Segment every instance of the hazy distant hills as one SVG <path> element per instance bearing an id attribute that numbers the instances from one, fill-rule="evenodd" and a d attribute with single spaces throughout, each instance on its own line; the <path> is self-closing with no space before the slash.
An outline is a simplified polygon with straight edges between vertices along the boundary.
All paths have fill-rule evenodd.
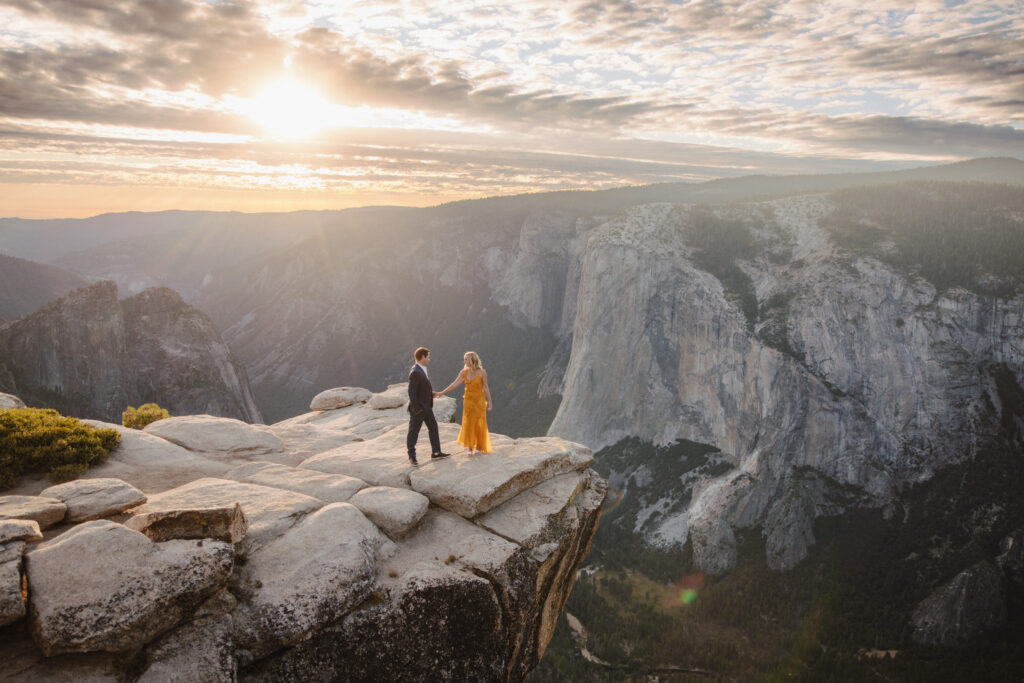
<path id="1" fill-rule="evenodd" d="M 383 218 L 382 228 L 404 211 L 434 211 L 440 216 L 511 209 L 529 210 L 539 205 L 595 213 L 620 210 L 637 204 L 659 202 L 676 203 L 742 201 L 786 195 L 829 191 L 856 186 L 915 180 L 971 181 L 1024 184 L 1024 161 L 1011 158 L 989 158 L 900 171 L 870 173 L 778 176 L 754 175 L 695 183 L 670 183 L 596 191 L 559 191 L 455 202 L 430 209 L 409 209 L 398 207 L 371 207 L 334 211 L 308 211 L 248 214 L 233 212 L 173 211 L 106 214 L 84 219 L 42 219 L 0 218 L 0 253 L 40 262 L 54 262 L 62 257 L 67 265 L 75 259 L 64 257 L 103 245 L 106 256 L 94 252 L 83 254 L 79 271 L 116 267 L 116 262 L 138 252 L 149 238 L 161 249 L 176 252 L 145 262 L 146 268 L 171 270 L 166 257 L 177 257 L 179 265 L 189 260 L 177 252 L 195 256 L 205 249 L 222 247 L 236 237 L 233 246 L 248 254 L 254 249 L 236 238 L 246 237 L 248 241 L 271 248 L 322 231 L 341 229 L 366 222 L 369 215 Z M 230 263 L 241 259 L 234 252 L 219 254 Z"/>
<path id="2" fill-rule="evenodd" d="M 72 229 L 63 221 L 16 222 L 14 228 L 5 228 L 5 221 L 0 221 L 0 249 L 29 258 L 47 261 L 61 267 L 88 274 L 91 278 L 115 280 L 123 293 L 132 294 L 152 286 L 170 286 L 189 299 L 195 296 L 210 274 L 260 253 L 292 244 L 331 228 L 365 220 L 367 213 L 403 211 L 383 208 L 328 212 L 296 212 L 284 214 L 256 214 L 189 212 L 162 212 L 158 214 L 113 214 L 84 220 Z M 138 222 L 138 230 L 131 230 L 132 219 Z M 62 236 L 72 232 L 73 239 L 64 240 Z"/>
<path id="3" fill-rule="evenodd" d="M 77 273 L 50 265 L 43 264 L 0 254 L 0 322 L 13 319 L 34 311 L 43 305 L 87 284 L 90 280 Z"/>

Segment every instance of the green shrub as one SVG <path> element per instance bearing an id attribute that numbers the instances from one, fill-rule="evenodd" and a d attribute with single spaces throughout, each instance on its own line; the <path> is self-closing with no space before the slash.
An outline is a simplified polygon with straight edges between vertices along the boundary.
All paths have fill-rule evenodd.
<path id="1" fill-rule="evenodd" d="M 122 424 L 126 427 L 138 429 L 142 429 L 147 425 L 158 420 L 170 417 L 170 415 L 166 409 L 162 409 L 155 403 L 142 404 L 138 409 L 130 406 L 122 413 Z"/>
<path id="2" fill-rule="evenodd" d="M 72 417 L 63 417 L 56 410 L 27 408 L 0 411 L 0 490 L 16 485 L 22 473 L 45 472 L 54 481 L 64 481 L 75 478 L 91 466 L 105 462 L 109 453 L 120 442 L 120 434 L 113 429 L 100 429 L 89 426 Z"/>

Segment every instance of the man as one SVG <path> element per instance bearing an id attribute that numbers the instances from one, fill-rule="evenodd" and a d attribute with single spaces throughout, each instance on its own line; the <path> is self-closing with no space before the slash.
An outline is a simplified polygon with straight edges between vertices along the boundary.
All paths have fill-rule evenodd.
<path id="1" fill-rule="evenodd" d="M 416 444 L 421 426 L 426 422 L 432 451 L 432 460 L 450 457 L 441 451 L 438 426 L 432 411 L 434 394 L 427 371 L 430 360 L 430 350 L 420 346 L 414 353 L 415 363 L 410 372 L 408 385 L 410 422 L 407 437 L 407 448 L 410 464 L 417 467 Z"/>

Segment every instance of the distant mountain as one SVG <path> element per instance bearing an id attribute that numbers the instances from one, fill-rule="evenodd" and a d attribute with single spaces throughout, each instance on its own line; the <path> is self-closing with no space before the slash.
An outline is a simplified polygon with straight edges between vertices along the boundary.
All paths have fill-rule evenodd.
<path id="1" fill-rule="evenodd" d="M 20 396 L 29 406 L 54 408 L 65 414 L 120 423 L 122 411 L 128 406 L 154 401 L 174 414 L 205 413 L 257 422 L 262 418 L 253 398 L 244 369 L 237 363 L 208 317 L 184 303 L 174 291 L 158 287 L 118 302 L 116 284 L 106 281 L 77 290 L 32 314 L 0 326 L 0 390 Z"/>
<path id="2" fill-rule="evenodd" d="M 0 320 L 17 318 L 38 309 L 43 305 L 87 284 L 89 280 L 78 274 L 61 268 L 0 254 Z"/>
<path id="3" fill-rule="evenodd" d="M 125 293 L 135 293 L 149 286 L 170 286 L 193 303 L 221 270 L 255 256 L 296 243 L 306 238 L 357 229 L 362 225 L 375 225 L 385 231 L 408 222 L 420 223 L 428 217 L 479 215 L 486 226 L 486 216 L 510 211 L 523 214 L 540 209 L 555 209 L 589 215 L 614 213 L 634 205 L 659 202 L 680 203 L 713 203 L 754 200 L 913 180 L 1024 184 L 1024 161 L 1010 158 L 991 158 L 899 171 L 871 173 L 779 176 L 748 176 L 695 183 L 671 183 L 596 191 L 559 191 L 455 202 L 428 209 L 372 207 L 334 211 L 309 211 L 249 214 L 234 212 L 174 211 L 106 214 L 84 219 L 34 219 L 0 218 L 0 253 L 61 266 L 94 279 L 113 279 Z"/>
<path id="4" fill-rule="evenodd" d="M 132 294 L 153 286 L 167 286 L 180 293 L 186 300 L 193 301 L 201 292 L 215 287 L 219 274 L 227 268 L 262 254 L 269 253 L 331 231 L 348 229 L 352 224 L 361 224 L 405 212 L 410 209 L 380 207 L 333 212 L 301 212 L 270 214 L 248 214 L 234 213 L 206 214 L 182 213 L 183 220 L 172 229 L 129 236 L 55 257 L 52 263 L 96 278 L 114 280 L 123 292 Z"/>

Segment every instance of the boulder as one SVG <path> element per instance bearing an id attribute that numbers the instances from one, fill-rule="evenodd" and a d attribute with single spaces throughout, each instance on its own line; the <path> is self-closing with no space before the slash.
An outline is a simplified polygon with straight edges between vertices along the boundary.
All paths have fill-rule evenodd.
<path id="1" fill-rule="evenodd" d="M 141 534 L 109 521 L 92 521 L 80 525 L 36 547 L 25 555 L 30 600 L 29 621 L 36 644 L 46 656 L 67 652 L 124 651 L 137 648 L 174 626 L 225 585 L 233 566 L 234 550 L 230 543 L 176 540 L 157 544 Z"/>
<path id="2" fill-rule="evenodd" d="M 66 519 L 70 522 L 82 522 L 101 518 L 117 514 L 146 502 L 146 494 L 121 479 L 105 478 L 97 479 L 80 479 L 53 486 L 43 490 L 40 495 L 62 501 L 67 507 Z"/>
<path id="3" fill-rule="evenodd" d="M 231 506 L 240 504 L 249 526 L 242 548 L 247 551 L 264 544 L 282 534 L 309 513 L 323 506 L 323 501 L 303 494 L 259 485 L 214 478 L 206 478 L 151 496 L 148 502 L 132 512 L 139 515 Z"/>
<path id="4" fill-rule="evenodd" d="M 957 575 L 954 579 L 939 588 L 918 604 L 912 615 L 911 621 L 914 628 L 912 638 L 916 643 L 937 646 L 961 646 L 1005 623 L 1007 616 L 1003 576 L 990 561 L 982 561 Z"/>
<path id="5" fill-rule="evenodd" d="M 357 403 L 364 403 L 371 398 L 372 392 L 366 389 L 357 387 L 339 387 L 322 391 L 314 397 L 310 404 L 310 410 L 317 411 L 323 411 L 344 408 Z"/>
<path id="6" fill-rule="evenodd" d="M 293 491 L 317 498 L 327 503 L 347 501 L 358 491 L 366 486 L 365 482 L 356 478 L 338 474 L 327 474 L 303 468 L 289 467 L 269 462 L 252 462 L 237 467 L 226 474 L 224 478 Z"/>
<path id="7" fill-rule="evenodd" d="M 375 393 L 367 402 L 368 407 L 377 410 L 384 410 L 404 407 L 408 402 L 408 387 L 406 383 L 390 385 L 386 391 L 379 393 Z"/>
<path id="8" fill-rule="evenodd" d="M 10 519 L 8 520 L 0 520 L 0 544 L 4 544 L 13 541 L 19 541 L 34 542 L 41 541 L 43 537 L 38 524 L 35 520 Z"/>
<path id="9" fill-rule="evenodd" d="M 423 517 L 429 506 L 429 501 L 425 496 L 409 490 L 389 487 L 369 487 L 361 490 L 352 497 L 350 502 L 391 538 L 396 540 L 405 536 Z"/>
<path id="10" fill-rule="evenodd" d="M 175 539 L 199 539 L 208 538 L 234 544 L 240 542 L 246 535 L 248 524 L 240 505 L 236 504 L 218 507 L 185 509 L 137 514 L 124 522 L 126 527 L 144 534 L 153 541 L 160 542 Z"/>
<path id="11" fill-rule="evenodd" d="M 164 635 L 146 648 L 146 660 L 151 662 L 136 683 L 191 683 L 199 681 L 206 683 L 234 683 L 237 674 L 234 656 L 233 632 L 231 612 L 237 603 L 229 591 L 223 591 L 199 608 L 189 622 Z"/>
<path id="12" fill-rule="evenodd" d="M 190 451 L 206 454 L 216 454 L 230 456 L 248 456 L 281 452 L 284 447 L 284 442 L 264 425 L 253 425 L 231 418 L 224 418 L 207 415 L 191 415 L 167 418 L 151 423 L 144 428 L 144 432 L 163 438 Z"/>
<path id="13" fill-rule="evenodd" d="M 0 626 L 4 626 L 20 619 L 26 614 L 23 590 L 22 565 L 23 551 L 26 545 L 24 541 L 17 540 L 6 543 L 0 543 Z"/>
<path id="14" fill-rule="evenodd" d="M 390 542 L 358 509 L 347 503 L 333 503 L 312 514 L 284 535 L 251 554 L 246 564 L 239 569 L 239 591 L 247 598 L 235 612 L 235 637 L 240 661 L 247 663 L 300 640 L 334 621 L 365 599 L 374 590 L 378 555 Z"/>
<path id="15" fill-rule="evenodd" d="M 1004 573 L 1007 578 L 1018 586 L 1024 587 L 1024 528 L 1016 530 L 1002 540 L 1000 544 L 1000 554 L 996 560 L 997 564 Z"/>
<path id="16" fill-rule="evenodd" d="M 593 460 L 590 450 L 583 446 L 552 437 L 519 439 L 511 449 L 497 449 L 493 453 L 470 457 L 448 459 L 411 471 L 409 475 L 411 488 L 427 496 L 433 503 L 467 518 L 472 518 L 484 513 L 525 490 L 557 475 L 586 469 Z"/>
<path id="17" fill-rule="evenodd" d="M 11 519 L 24 519 L 37 521 L 40 529 L 44 530 L 63 520 L 68 507 L 61 501 L 56 499 L 37 496 L 13 496 L 0 496 L 0 520 Z"/>
<path id="18" fill-rule="evenodd" d="M 26 408 L 25 403 L 18 397 L 11 394 L 4 393 L 0 393 L 0 410 L 15 409 L 21 409 Z"/>

